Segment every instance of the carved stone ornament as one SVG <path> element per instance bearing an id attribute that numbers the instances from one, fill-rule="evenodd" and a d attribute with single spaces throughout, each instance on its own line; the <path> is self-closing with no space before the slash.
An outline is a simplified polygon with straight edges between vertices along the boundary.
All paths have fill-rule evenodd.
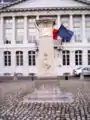
<path id="1" fill-rule="evenodd" d="M 55 19 L 49 18 L 42 18 L 38 20 L 36 20 L 36 22 L 37 26 L 41 24 L 47 24 L 52 23 L 52 25 L 55 21 Z"/>
<path id="2" fill-rule="evenodd" d="M 49 19 L 45 18 L 40 18 L 42 19 L 36 20 L 36 28 L 39 30 L 40 36 L 51 36 L 52 35 L 52 31 L 51 33 L 52 30 L 52 27 L 55 20 L 54 19 L 50 19 L 49 17 Z"/>
<path id="3" fill-rule="evenodd" d="M 45 71 L 48 71 L 51 67 L 51 65 L 48 59 L 48 54 L 46 52 L 44 55 L 44 59 L 43 63 Z"/>
<path id="4" fill-rule="evenodd" d="M 48 28 L 44 27 L 41 32 L 42 36 L 47 36 L 51 35 L 51 33 L 50 28 Z"/>

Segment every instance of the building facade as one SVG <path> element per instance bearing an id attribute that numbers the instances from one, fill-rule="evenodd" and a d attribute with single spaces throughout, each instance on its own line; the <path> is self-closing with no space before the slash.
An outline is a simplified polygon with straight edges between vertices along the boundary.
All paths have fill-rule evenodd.
<path id="1" fill-rule="evenodd" d="M 49 41 L 49 35 L 48 37 L 43 47 L 39 47 L 41 37 L 40 36 L 40 30 L 37 30 L 41 27 L 37 25 L 36 21 L 38 21 L 42 19 L 50 19 L 55 20 L 55 22 L 57 26 L 58 29 L 62 23 L 66 28 L 67 28 L 75 32 L 71 40 L 68 43 L 65 39 L 61 46 L 60 41 L 61 40 L 54 41 L 52 37 L 53 45 L 53 56 L 54 60 L 52 64 L 54 64 L 54 68 L 52 71 L 54 70 L 54 76 L 61 75 L 62 75 L 67 72 L 69 72 L 72 76 L 73 72 L 73 69 L 80 66 L 90 66 L 90 3 L 89 1 L 73 0 L 24 0 L 20 1 L 16 1 L 3 5 L 4 6 L 0 8 L 0 75 L 3 75 L 8 74 L 12 75 L 15 73 L 20 73 L 24 75 L 24 76 L 28 76 L 30 73 L 34 73 L 38 75 L 38 69 L 40 62 L 37 58 L 41 55 L 40 52 L 40 48 L 42 48 L 51 49 L 48 47 Z M 46 29 L 43 29 L 49 27 L 46 23 L 42 29 L 42 31 Z M 47 57 L 46 53 L 45 56 Z M 52 35 L 50 38 L 51 39 Z"/>

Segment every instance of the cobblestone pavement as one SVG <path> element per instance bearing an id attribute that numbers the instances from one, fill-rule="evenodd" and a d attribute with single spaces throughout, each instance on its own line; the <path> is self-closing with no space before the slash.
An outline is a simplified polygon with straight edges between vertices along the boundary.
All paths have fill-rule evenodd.
<path id="1" fill-rule="evenodd" d="M 15 102 L 12 104 L 12 100 L 9 104 L 4 104 L 0 106 L 0 114 L 1 120 L 90 120 L 90 88 L 90 81 L 86 81 L 68 80 L 69 81 L 62 80 L 64 81 L 60 80 L 58 85 L 59 85 L 61 90 L 63 91 L 70 92 L 74 95 L 74 102 L 72 103 L 60 103 L 56 102 L 48 103 L 50 102 L 40 103 L 35 102 L 33 103 L 23 103 L 22 100 L 20 100 L 17 102 L 13 101 Z M 51 84 L 52 86 L 52 81 L 47 81 L 47 80 L 45 81 L 37 81 L 36 87 L 38 88 L 41 84 Z M 17 98 L 16 96 L 17 100 L 20 96 Z M 3 83 L 2 86 L 4 86 Z M 28 84 L 30 84 L 29 82 Z M 10 97 L 9 98 L 10 100 Z"/>

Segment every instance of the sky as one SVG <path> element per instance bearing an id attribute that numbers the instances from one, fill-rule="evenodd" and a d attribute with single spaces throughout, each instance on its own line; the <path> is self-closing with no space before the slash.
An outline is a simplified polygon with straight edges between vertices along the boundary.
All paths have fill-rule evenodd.
<path id="1" fill-rule="evenodd" d="M 0 2 L 11 2 L 16 0 L 0 0 Z"/>

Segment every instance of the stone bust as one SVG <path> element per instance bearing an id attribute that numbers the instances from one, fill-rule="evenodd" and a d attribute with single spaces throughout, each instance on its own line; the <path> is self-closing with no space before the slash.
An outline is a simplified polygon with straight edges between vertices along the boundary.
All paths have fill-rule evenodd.
<path id="1" fill-rule="evenodd" d="M 40 32 L 40 36 L 52 36 L 52 28 L 54 20 L 52 19 L 40 19 L 36 21 L 36 26 L 38 27 L 36 27 L 39 31 Z"/>

